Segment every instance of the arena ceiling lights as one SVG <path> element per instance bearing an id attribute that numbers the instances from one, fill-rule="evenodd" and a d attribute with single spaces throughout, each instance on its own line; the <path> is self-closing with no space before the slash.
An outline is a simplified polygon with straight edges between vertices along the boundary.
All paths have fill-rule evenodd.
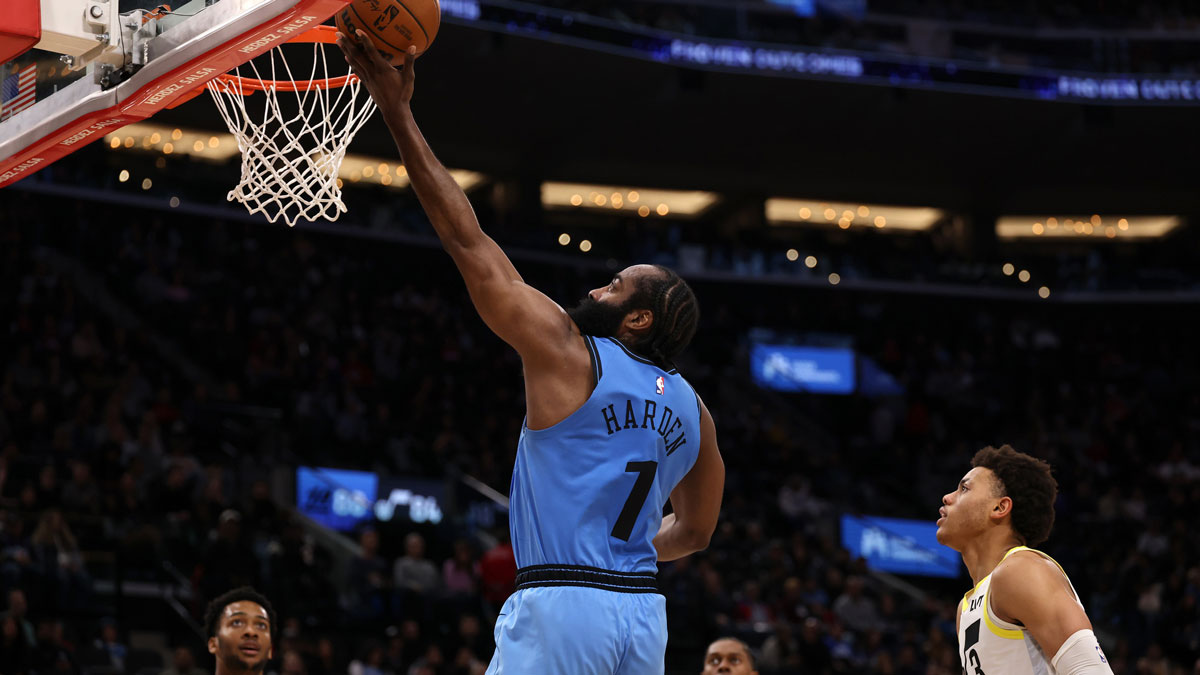
<path id="1" fill-rule="evenodd" d="M 374 183 L 397 189 L 405 189 L 411 184 L 405 167 L 394 158 L 389 159 L 351 154 L 346 154 L 339 171 L 339 179 L 353 183 Z M 482 183 L 485 179 L 485 175 L 477 172 L 459 169 L 447 169 L 452 177 L 464 192 L 468 192 Z"/>
<path id="2" fill-rule="evenodd" d="M 180 155 L 216 162 L 224 162 L 242 155 L 233 134 L 225 132 L 215 133 L 208 130 L 190 130 L 154 123 L 145 122 L 130 124 L 105 136 L 105 144 L 113 150 L 127 150 L 154 153 L 167 156 Z M 348 153 L 341 164 L 338 176 L 345 183 L 372 183 L 403 190 L 410 185 L 404 166 L 394 158 L 386 159 Z M 473 171 L 450 169 L 451 174 L 463 191 L 469 191 L 485 180 L 485 175 Z"/>
<path id="3" fill-rule="evenodd" d="M 1067 239 L 1116 240 L 1150 239 L 1163 237 L 1181 225 L 1181 217 L 1169 215 L 1145 216 L 1094 215 L 1056 216 L 1039 217 L 1035 216 L 1004 216 L 998 219 L 996 225 L 996 234 L 999 239 L 1010 240 L 1048 239 L 1061 240 Z"/>
<path id="4" fill-rule="evenodd" d="M 771 198 L 766 201 L 766 218 L 771 225 L 810 225 L 839 228 L 847 231 L 853 227 L 865 227 L 884 230 L 927 231 L 947 215 L 943 210 L 927 207 L 914 207 L 846 202 L 831 202 L 784 198 Z"/>
<path id="5" fill-rule="evenodd" d="M 166 155 L 178 154 L 218 162 L 224 161 L 241 154 L 233 135 L 226 132 L 216 133 L 205 130 L 189 130 L 153 123 L 133 123 L 105 136 L 104 141 L 112 150 L 126 149 L 160 153 Z"/>
<path id="6" fill-rule="evenodd" d="M 643 217 L 692 218 L 698 217 L 719 200 L 718 195 L 711 192 L 670 190 L 622 186 L 570 183 L 544 182 L 541 190 L 543 207 L 549 209 L 573 209 L 595 211 L 623 211 Z"/>

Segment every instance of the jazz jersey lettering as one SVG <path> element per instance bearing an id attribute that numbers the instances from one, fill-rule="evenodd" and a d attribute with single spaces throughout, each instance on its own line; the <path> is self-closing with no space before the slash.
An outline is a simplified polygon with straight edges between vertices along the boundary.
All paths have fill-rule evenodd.
<path id="1" fill-rule="evenodd" d="M 652 542 L 661 525 L 663 507 L 674 487 L 695 464 L 700 444 L 699 400 L 690 385 L 673 369 L 665 369 L 629 351 L 616 339 L 584 337 L 592 359 L 595 388 L 583 406 L 558 423 L 541 431 L 522 428 L 510 491 L 510 526 L 516 562 L 520 568 L 538 565 L 574 565 L 624 572 L 655 572 L 657 554 Z"/>
<path id="2" fill-rule="evenodd" d="M 1052 675 L 1055 671 L 1045 653 L 1024 627 L 1004 621 L 995 616 L 991 609 L 988 595 L 991 577 L 991 573 L 963 597 L 958 632 L 959 654 L 965 675 Z M 1003 559 L 1019 551 L 1031 551 L 1054 562 L 1050 557 L 1039 551 L 1022 546 L 1008 550 Z M 1082 607 L 1072 585 L 1077 602 Z"/>

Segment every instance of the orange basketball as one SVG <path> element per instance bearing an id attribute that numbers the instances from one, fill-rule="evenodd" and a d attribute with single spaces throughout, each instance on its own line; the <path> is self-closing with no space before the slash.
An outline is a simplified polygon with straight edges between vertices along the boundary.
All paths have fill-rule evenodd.
<path id="1" fill-rule="evenodd" d="M 358 29 L 367 34 L 376 47 L 389 62 L 398 65 L 403 62 L 404 54 L 410 45 L 415 45 L 418 55 L 426 51 L 436 36 L 440 25 L 440 6 L 438 0 L 353 0 L 350 5 L 336 15 L 335 23 L 340 32 L 353 37 Z"/>

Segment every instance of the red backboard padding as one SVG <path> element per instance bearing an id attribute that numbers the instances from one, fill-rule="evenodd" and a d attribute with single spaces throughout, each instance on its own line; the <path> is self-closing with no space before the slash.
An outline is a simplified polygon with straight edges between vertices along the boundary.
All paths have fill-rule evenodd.
<path id="1" fill-rule="evenodd" d="M 2 0 L 4 6 L 0 16 L 0 63 L 7 62 L 33 48 L 41 38 L 40 0 Z"/>

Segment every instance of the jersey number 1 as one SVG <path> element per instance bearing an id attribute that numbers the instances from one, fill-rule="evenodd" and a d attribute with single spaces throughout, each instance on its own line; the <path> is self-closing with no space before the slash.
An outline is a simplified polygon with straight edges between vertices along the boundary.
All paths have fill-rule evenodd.
<path id="1" fill-rule="evenodd" d="M 616 523 L 610 535 L 627 542 L 631 534 L 637 518 L 647 498 L 657 471 L 658 462 L 654 461 L 627 462 L 626 473 L 636 472 L 638 475 L 631 492 L 624 505 Z"/>

